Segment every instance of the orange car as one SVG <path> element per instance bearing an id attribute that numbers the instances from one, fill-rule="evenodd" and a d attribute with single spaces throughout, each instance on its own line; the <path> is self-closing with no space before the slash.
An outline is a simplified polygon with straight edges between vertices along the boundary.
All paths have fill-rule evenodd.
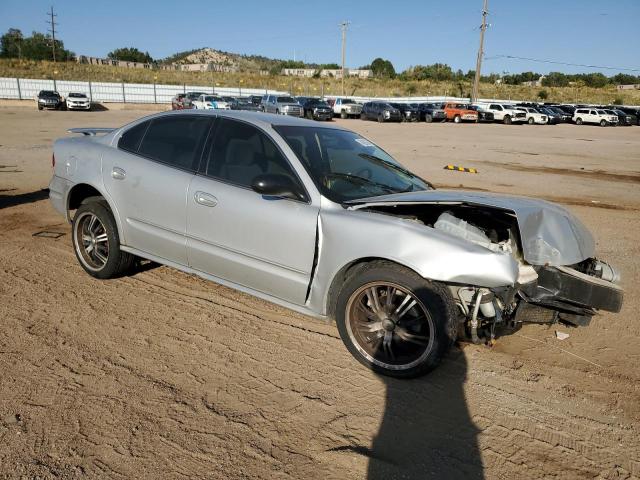
<path id="1" fill-rule="evenodd" d="M 446 115 L 446 119 L 454 122 L 455 123 L 460 123 L 464 121 L 478 122 L 478 114 L 476 111 L 469 109 L 466 104 L 446 103 L 442 107 Z"/>

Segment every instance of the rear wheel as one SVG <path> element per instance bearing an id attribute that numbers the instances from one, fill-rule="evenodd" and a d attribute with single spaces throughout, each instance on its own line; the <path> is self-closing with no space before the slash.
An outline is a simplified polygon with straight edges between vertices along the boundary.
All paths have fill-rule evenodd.
<path id="1" fill-rule="evenodd" d="M 360 115 L 360 119 L 362 120 L 366 120 L 366 116 L 364 112 L 361 112 Z"/>
<path id="2" fill-rule="evenodd" d="M 394 377 L 414 377 L 425 373 L 436 366 L 456 338 L 455 307 L 447 290 L 443 285 L 428 281 L 409 269 L 387 261 L 376 261 L 359 268 L 346 280 L 338 296 L 336 307 L 336 321 L 340 335 L 347 348 L 360 363 L 377 372 Z"/>
<path id="3" fill-rule="evenodd" d="M 72 228 L 72 240 L 76 257 L 86 272 L 97 278 L 103 279 L 112 278 L 124 273 L 132 267 L 135 257 L 128 253 L 120 250 L 119 237 L 115 220 L 106 202 L 102 201 L 91 201 L 80 206 L 74 216 Z"/>
<path id="4" fill-rule="evenodd" d="M 583 120 L 581 118 L 577 118 L 575 123 L 578 125 L 582 125 L 583 124 Z"/>
<path id="5" fill-rule="evenodd" d="M 512 123 L 512 119 L 511 119 L 510 115 L 505 115 L 503 119 L 503 123 L 507 125 L 510 125 Z"/>

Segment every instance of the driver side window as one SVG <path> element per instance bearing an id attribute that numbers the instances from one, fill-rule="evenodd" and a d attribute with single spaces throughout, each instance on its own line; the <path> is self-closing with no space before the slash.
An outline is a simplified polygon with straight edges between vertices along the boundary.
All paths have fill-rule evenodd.
<path id="1" fill-rule="evenodd" d="M 255 177 L 262 174 L 280 174 L 290 177 L 293 182 L 299 185 L 300 181 L 285 157 L 270 138 L 255 126 L 243 122 L 227 119 L 219 118 L 213 143 L 210 150 L 206 167 L 206 175 L 243 187 L 250 188 Z M 300 185 L 301 191 L 305 189 Z"/>

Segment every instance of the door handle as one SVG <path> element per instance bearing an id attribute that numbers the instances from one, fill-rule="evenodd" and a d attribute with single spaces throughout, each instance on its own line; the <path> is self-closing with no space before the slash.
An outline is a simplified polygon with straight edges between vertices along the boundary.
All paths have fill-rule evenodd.
<path id="1" fill-rule="evenodd" d="M 117 167 L 113 167 L 111 175 L 112 177 L 113 178 L 117 180 L 121 180 L 125 179 L 126 175 L 126 171 L 121 168 Z"/>
<path id="2" fill-rule="evenodd" d="M 205 192 L 197 191 L 194 196 L 195 202 L 203 206 L 212 207 L 216 206 L 218 202 L 216 197 L 212 195 Z"/>

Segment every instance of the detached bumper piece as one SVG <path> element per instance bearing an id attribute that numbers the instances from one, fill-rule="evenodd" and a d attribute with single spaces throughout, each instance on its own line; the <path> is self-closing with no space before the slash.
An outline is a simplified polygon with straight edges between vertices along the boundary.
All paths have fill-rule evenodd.
<path id="1" fill-rule="evenodd" d="M 616 313 L 620 311 L 623 303 L 623 290 L 617 285 L 609 281 L 596 277 L 588 275 L 568 267 L 543 267 L 538 270 L 538 279 L 522 287 L 518 294 L 530 305 L 520 304 L 516 313 L 516 320 L 540 323 L 550 323 L 555 320 L 553 313 L 557 311 L 557 318 L 565 322 L 581 326 L 587 325 L 597 309 Z M 536 310 L 536 314 L 532 315 L 531 305 L 545 310 Z M 548 321 L 541 322 L 543 318 Z"/>

